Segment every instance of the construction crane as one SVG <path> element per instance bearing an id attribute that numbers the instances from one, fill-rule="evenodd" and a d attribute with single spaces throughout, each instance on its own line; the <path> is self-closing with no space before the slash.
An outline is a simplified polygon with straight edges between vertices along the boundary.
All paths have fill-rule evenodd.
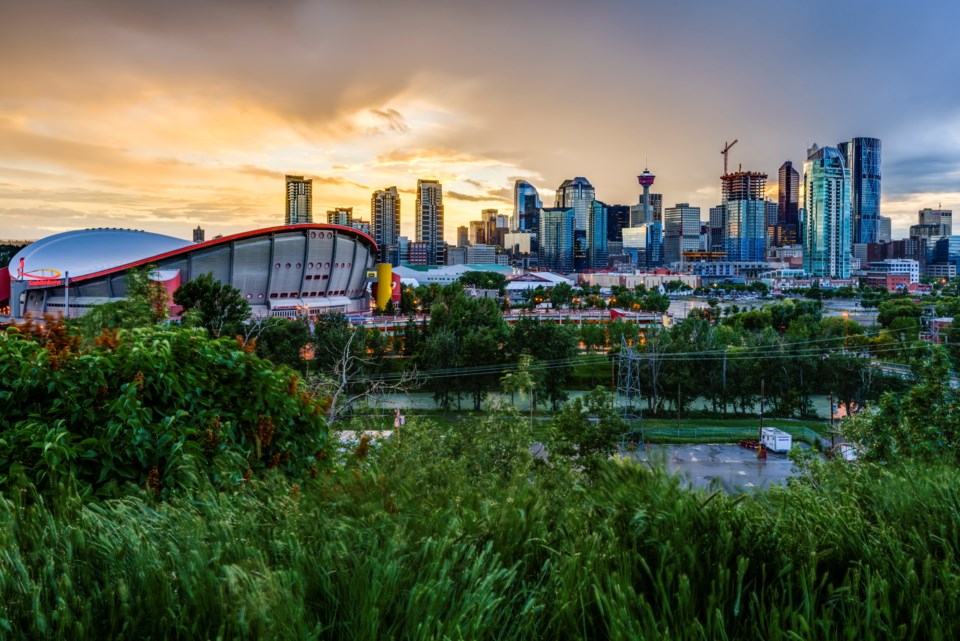
<path id="1" fill-rule="evenodd" d="M 725 143 L 725 147 L 721 152 L 724 158 L 724 170 L 723 175 L 727 175 L 728 171 L 728 153 L 731 148 L 739 141 L 736 138 L 733 142 Z"/>

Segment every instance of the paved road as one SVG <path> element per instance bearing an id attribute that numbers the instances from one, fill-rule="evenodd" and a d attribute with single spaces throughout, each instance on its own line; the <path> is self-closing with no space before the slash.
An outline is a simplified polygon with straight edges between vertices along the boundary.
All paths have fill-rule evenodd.
<path id="1" fill-rule="evenodd" d="M 722 487 L 725 491 L 733 493 L 765 487 L 774 484 L 784 485 L 786 481 L 794 472 L 793 464 L 785 455 L 770 453 L 766 459 L 756 459 L 756 451 L 743 448 L 736 444 L 655 444 L 650 446 L 650 451 L 639 449 L 624 455 L 645 462 L 664 463 L 671 472 L 682 475 L 690 486 L 699 488 Z M 805 443 L 794 446 L 806 447 Z"/>

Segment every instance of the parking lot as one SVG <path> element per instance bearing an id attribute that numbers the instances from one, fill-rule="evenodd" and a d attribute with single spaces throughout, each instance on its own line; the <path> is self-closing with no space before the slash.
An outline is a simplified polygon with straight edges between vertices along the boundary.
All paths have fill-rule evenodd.
<path id="1" fill-rule="evenodd" d="M 699 488 L 720 487 L 731 493 L 746 491 L 775 484 L 783 485 L 794 472 L 793 463 L 783 454 L 769 453 L 766 459 L 758 459 L 756 451 L 743 448 L 736 444 L 653 444 L 647 452 L 642 447 L 630 452 L 626 452 L 622 455 L 639 461 L 665 464 L 671 473 L 681 475 L 690 486 Z M 807 447 L 804 443 L 795 447 Z"/>

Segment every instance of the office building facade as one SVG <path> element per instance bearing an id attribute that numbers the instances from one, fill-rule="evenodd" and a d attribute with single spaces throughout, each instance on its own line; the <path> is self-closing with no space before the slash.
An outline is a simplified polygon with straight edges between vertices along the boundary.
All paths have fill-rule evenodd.
<path id="1" fill-rule="evenodd" d="M 594 200 L 591 204 L 587 216 L 586 242 L 587 252 L 586 262 L 589 269 L 602 269 L 607 267 L 608 257 L 608 209 L 604 202 Z"/>
<path id="2" fill-rule="evenodd" d="M 514 185 L 513 198 L 514 209 L 511 224 L 512 230 L 537 232 L 538 227 L 539 210 L 543 206 L 536 188 L 525 180 L 516 180 Z"/>
<path id="3" fill-rule="evenodd" d="M 575 213 L 575 230 L 586 230 L 587 212 L 595 198 L 595 189 L 585 177 L 576 177 L 564 181 L 557 190 L 555 198 L 555 208 L 572 208 Z"/>
<path id="4" fill-rule="evenodd" d="M 558 208 L 542 208 L 540 212 L 540 225 L 538 233 L 539 255 L 539 265 L 541 269 L 565 273 L 573 271 L 573 264 L 575 213 L 573 208 L 556 207 Z"/>
<path id="5" fill-rule="evenodd" d="M 880 170 L 881 152 L 881 141 L 875 138 L 857 137 L 850 141 L 838 144 L 838 149 L 845 158 L 845 163 L 850 175 L 851 232 L 852 243 L 878 243 L 881 189 L 881 174 Z"/>
<path id="6" fill-rule="evenodd" d="M 778 173 L 778 186 L 779 190 L 777 206 L 777 218 L 776 229 L 771 244 L 777 247 L 792 245 L 798 243 L 799 221 L 799 196 L 800 174 L 793 166 L 792 161 L 786 161 L 780 167 Z"/>
<path id="7" fill-rule="evenodd" d="M 695 252 L 700 250 L 700 234 L 701 224 L 699 207 L 692 207 L 687 203 L 679 203 L 672 207 L 666 208 L 664 212 L 663 229 L 663 263 L 669 265 L 683 262 L 683 252 Z"/>

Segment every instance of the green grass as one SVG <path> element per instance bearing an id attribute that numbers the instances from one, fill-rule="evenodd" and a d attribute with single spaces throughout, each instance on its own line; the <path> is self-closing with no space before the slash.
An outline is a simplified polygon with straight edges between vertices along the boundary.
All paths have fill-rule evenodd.
<path id="1" fill-rule="evenodd" d="M 367 457 L 346 456 L 330 475 L 298 484 L 272 473 L 231 493 L 206 490 L 161 503 L 145 495 L 84 503 L 67 487 L 43 498 L 24 486 L 0 496 L 0 637 L 59 639 L 137 638 L 456 639 L 952 639 L 960 637 L 960 472 L 952 467 L 814 465 L 806 482 L 737 497 L 688 490 L 665 472 L 625 462 L 608 462 L 590 479 L 559 460 L 547 467 L 530 460 L 521 431 L 510 417 L 475 423 L 470 435 L 413 422 L 401 438 L 373 448 Z"/>

